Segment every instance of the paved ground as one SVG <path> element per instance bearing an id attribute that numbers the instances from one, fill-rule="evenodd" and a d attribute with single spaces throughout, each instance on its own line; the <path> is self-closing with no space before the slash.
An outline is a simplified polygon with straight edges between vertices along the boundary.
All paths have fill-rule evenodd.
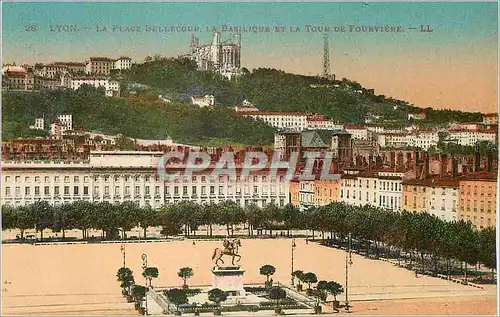
<path id="1" fill-rule="evenodd" d="M 119 244 L 37 245 L 2 245 L 2 279 L 10 284 L 3 285 L 7 290 L 2 293 L 3 314 L 49 314 L 94 315 L 100 314 L 111 315 L 134 314 L 133 305 L 126 302 L 120 295 L 120 291 L 115 275 L 123 260 Z M 350 270 L 349 290 L 354 312 L 369 314 L 396 314 L 403 313 L 402 309 L 422 314 L 435 311 L 440 306 L 425 304 L 438 298 L 443 305 L 450 305 L 457 309 L 463 306 L 462 311 L 472 314 L 484 314 L 495 310 L 495 286 L 487 287 L 483 290 L 435 278 L 424 276 L 416 278 L 412 272 L 383 261 L 372 260 L 353 254 L 353 264 Z M 195 275 L 187 282 L 192 285 L 209 285 L 211 281 L 211 258 L 214 248 L 222 246 L 220 241 L 197 241 L 194 246 L 191 241 L 136 243 L 126 245 L 126 263 L 133 270 L 137 282 L 142 282 L 141 269 L 143 252 L 148 255 L 148 265 L 159 267 L 160 277 L 153 281 L 153 286 L 181 286 L 182 280 L 177 277 L 177 271 L 184 266 L 193 267 Z M 241 265 L 246 270 L 245 283 L 263 283 L 266 277 L 259 275 L 259 268 L 266 263 L 277 267 L 273 279 L 282 283 L 290 283 L 291 262 L 291 239 L 268 240 L 243 240 L 240 252 L 242 256 Z M 306 244 L 303 239 L 296 239 L 294 269 L 315 272 L 320 280 L 335 280 L 345 285 L 345 253 L 340 250 L 325 247 L 312 243 Z M 385 305 L 386 301 L 368 302 L 377 299 L 391 300 L 418 299 L 416 304 Z M 453 314 L 454 310 L 438 311 Z M 346 299 L 342 293 L 338 300 Z"/>

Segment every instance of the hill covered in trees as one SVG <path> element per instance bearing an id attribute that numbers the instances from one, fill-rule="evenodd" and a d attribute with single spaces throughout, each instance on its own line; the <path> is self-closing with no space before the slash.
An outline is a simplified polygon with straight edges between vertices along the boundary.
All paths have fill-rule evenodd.
<path id="1" fill-rule="evenodd" d="M 217 105 L 223 107 L 231 107 L 240 103 L 245 99 L 249 100 L 262 110 L 274 110 L 303 111 L 321 114 L 332 120 L 348 124 L 355 124 L 364 123 L 364 116 L 370 114 L 381 117 L 385 124 L 402 124 L 407 123 L 407 113 L 412 112 L 426 112 L 428 119 L 417 123 L 424 125 L 439 125 L 448 123 L 452 121 L 481 121 L 481 113 L 471 113 L 449 110 L 435 110 L 431 108 L 418 108 L 405 101 L 398 100 L 382 95 L 376 95 L 373 89 L 367 89 L 357 82 L 346 79 L 334 81 L 319 77 L 291 74 L 279 70 L 262 68 L 251 70 L 243 69 L 243 75 L 236 80 L 230 81 L 215 73 L 197 71 L 195 63 L 187 59 L 162 58 L 158 55 L 153 58 L 147 58 L 147 62 L 133 65 L 132 69 L 123 74 L 123 81 L 127 83 L 134 82 L 148 85 L 159 92 L 180 100 L 186 100 L 190 96 L 196 94 L 212 94 L 216 97 Z"/>
<path id="2" fill-rule="evenodd" d="M 263 123 L 244 118 L 236 114 L 231 108 L 247 99 L 263 110 L 302 111 L 321 114 L 329 119 L 346 124 L 362 124 L 367 113 L 380 118 L 380 123 L 387 125 L 406 125 L 408 112 L 426 112 L 428 119 L 414 122 L 424 127 L 444 125 L 454 121 L 481 121 L 481 114 L 447 110 L 422 109 L 403 101 L 376 94 L 372 89 L 367 89 L 357 82 L 346 79 L 334 81 L 318 77 L 292 74 L 277 70 L 261 68 L 250 71 L 243 69 L 243 75 L 231 81 L 217 73 L 197 71 L 194 61 L 183 58 L 166 58 L 156 56 L 147 58 L 144 63 L 134 64 L 130 70 L 111 74 L 121 83 L 122 93 L 121 98 L 106 98 L 101 91 L 84 86 L 77 91 L 4 92 L 2 99 L 3 107 L 2 126 L 3 138 L 40 136 L 46 133 L 29 129 L 35 118 L 44 115 L 48 124 L 59 114 L 73 113 L 74 127 L 86 130 L 96 130 L 109 134 L 122 134 L 128 137 L 149 139 L 164 138 L 169 135 L 177 142 L 210 145 L 235 144 L 256 145 L 272 145 L 275 130 Z M 209 110 L 190 105 L 190 95 L 214 94 L 217 106 Z M 158 99 L 162 94 L 170 103 Z M 128 90 L 135 85 L 143 89 Z"/>
<path id="3" fill-rule="evenodd" d="M 2 97 L 2 132 L 4 140 L 16 137 L 30 137 L 40 133 L 29 129 L 29 125 L 33 125 L 35 118 L 44 115 L 47 122 L 51 122 L 60 114 L 72 113 L 74 129 L 82 129 L 86 131 L 96 130 L 110 134 L 122 134 L 128 137 L 148 139 L 164 139 L 168 134 L 174 141 L 195 144 L 204 144 L 221 139 L 228 143 L 267 145 L 273 143 L 274 129 L 263 123 L 239 116 L 233 110 L 225 108 L 210 109 L 184 104 L 177 102 L 166 103 L 145 94 L 139 94 L 121 98 L 108 98 L 104 96 L 96 89 L 89 87 L 83 87 L 76 91 L 48 91 L 33 93 L 5 92 Z"/>

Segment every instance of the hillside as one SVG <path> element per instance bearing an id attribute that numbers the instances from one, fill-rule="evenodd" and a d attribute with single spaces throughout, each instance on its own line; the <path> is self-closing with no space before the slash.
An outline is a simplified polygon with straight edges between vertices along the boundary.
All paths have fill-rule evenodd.
<path id="1" fill-rule="evenodd" d="M 131 69 L 120 74 L 112 74 L 121 82 L 122 98 L 106 98 L 94 88 L 83 87 L 77 91 L 3 92 L 2 131 L 4 140 L 15 137 L 29 137 L 41 134 L 29 129 L 35 118 L 44 115 L 48 125 L 58 114 L 73 113 L 74 127 L 86 130 L 96 130 L 109 134 L 121 133 L 129 137 L 149 139 L 171 137 L 177 142 L 219 146 L 225 144 L 258 145 L 272 145 L 275 129 L 264 124 L 237 115 L 231 108 L 246 99 L 265 110 L 304 111 L 321 114 L 329 119 L 346 124 L 364 124 L 364 116 L 369 113 L 381 117 L 377 123 L 388 125 L 408 125 L 407 114 L 413 111 L 425 111 L 428 119 L 415 122 L 424 127 L 444 125 L 454 121 L 481 121 L 481 114 L 447 110 L 438 110 L 417 108 L 404 101 L 397 100 L 380 95 L 356 82 L 346 79 L 331 81 L 319 77 L 296 75 L 273 69 L 256 69 L 251 72 L 245 69 L 244 74 L 231 82 L 217 73 L 197 71 L 194 62 L 186 59 L 164 58 L 158 56 L 140 64 L 134 64 Z M 209 110 L 190 105 L 190 96 L 197 94 L 213 94 L 216 98 L 216 108 Z M 130 95 L 126 88 L 131 84 L 147 85 L 148 89 Z M 158 99 L 160 94 L 172 101 L 168 104 Z"/>
<path id="2" fill-rule="evenodd" d="M 28 127 L 33 124 L 35 117 L 45 116 L 47 124 L 56 118 L 57 114 L 72 113 L 74 129 L 96 130 L 110 134 L 116 134 L 120 133 L 133 138 L 154 139 L 165 138 L 168 134 L 177 142 L 194 144 L 219 143 L 268 145 L 273 143 L 274 129 L 262 123 L 236 115 L 232 110 L 224 108 L 210 109 L 173 102 L 168 104 L 149 97 L 145 94 L 133 95 L 123 98 L 109 98 L 102 96 L 96 89 L 87 87 L 74 91 L 49 91 L 34 93 L 5 92 L 2 97 L 2 132 L 4 140 L 16 137 L 29 137 L 37 134 Z"/>
<path id="3" fill-rule="evenodd" d="M 481 114 L 447 110 L 434 110 L 430 108 L 423 109 L 414 106 L 405 101 L 398 100 L 381 95 L 376 95 L 373 90 L 365 88 L 359 83 L 346 79 L 339 81 L 329 81 L 324 78 L 291 74 L 278 70 L 261 68 L 251 71 L 244 69 L 244 74 L 236 81 L 229 81 L 217 74 L 197 71 L 194 62 L 184 59 L 162 58 L 158 57 L 142 64 L 135 64 L 132 69 L 123 74 L 123 80 L 127 83 L 135 82 L 148 85 L 160 93 L 184 100 L 194 94 L 215 94 L 217 105 L 223 107 L 231 107 L 246 99 L 262 109 L 269 110 L 281 110 L 304 111 L 321 114 L 332 120 L 348 124 L 357 124 L 364 123 L 364 116 L 369 113 L 380 117 L 384 124 L 407 124 L 407 113 L 414 111 L 424 111 L 429 119 L 418 123 L 424 125 L 439 125 L 448 123 L 452 121 L 482 121 Z"/>

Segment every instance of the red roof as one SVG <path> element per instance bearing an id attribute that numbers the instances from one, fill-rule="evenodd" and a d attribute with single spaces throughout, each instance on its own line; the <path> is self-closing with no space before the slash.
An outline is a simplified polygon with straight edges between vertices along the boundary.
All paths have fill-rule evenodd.
<path id="1" fill-rule="evenodd" d="M 486 117 L 498 117 L 498 113 L 487 113 L 482 116 Z"/>
<path id="2" fill-rule="evenodd" d="M 288 116 L 306 116 L 306 113 L 304 112 L 298 112 L 278 111 L 260 111 L 258 112 L 240 112 L 240 114 L 245 115 L 254 115 L 258 116 L 267 115 Z"/>
<path id="3" fill-rule="evenodd" d="M 404 181 L 403 182 L 404 185 L 414 185 L 418 186 L 435 187 L 459 187 L 459 179 L 457 178 L 445 178 L 433 177 L 435 178 L 421 179 L 415 179 Z"/>
<path id="4" fill-rule="evenodd" d="M 345 130 L 365 130 L 366 128 L 365 126 L 355 125 L 347 125 L 349 126 L 345 126 Z"/>
<path id="5" fill-rule="evenodd" d="M 470 173 L 459 177 L 457 178 L 461 181 L 474 181 L 478 180 L 478 181 L 482 180 L 489 181 L 494 181 L 496 182 L 498 177 L 498 173 L 496 172 L 485 172 L 484 171 L 480 172 Z"/>
<path id="6" fill-rule="evenodd" d="M 90 60 L 93 61 L 107 61 L 111 62 L 112 60 L 110 58 L 104 57 L 90 57 Z"/>
<path id="7" fill-rule="evenodd" d="M 118 59 L 119 60 L 131 60 L 131 58 L 129 57 L 123 56 Z"/>

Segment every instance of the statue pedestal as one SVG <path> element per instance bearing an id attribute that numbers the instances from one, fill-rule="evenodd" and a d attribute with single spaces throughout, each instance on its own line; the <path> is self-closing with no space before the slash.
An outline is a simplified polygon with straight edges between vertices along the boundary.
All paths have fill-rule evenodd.
<path id="1" fill-rule="evenodd" d="M 212 284 L 213 288 L 218 288 L 226 292 L 228 292 L 233 296 L 245 296 L 245 293 L 243 279 L 243 275 L 245 271 L 238 267 L 214 267 L 212 270 Z"/>

